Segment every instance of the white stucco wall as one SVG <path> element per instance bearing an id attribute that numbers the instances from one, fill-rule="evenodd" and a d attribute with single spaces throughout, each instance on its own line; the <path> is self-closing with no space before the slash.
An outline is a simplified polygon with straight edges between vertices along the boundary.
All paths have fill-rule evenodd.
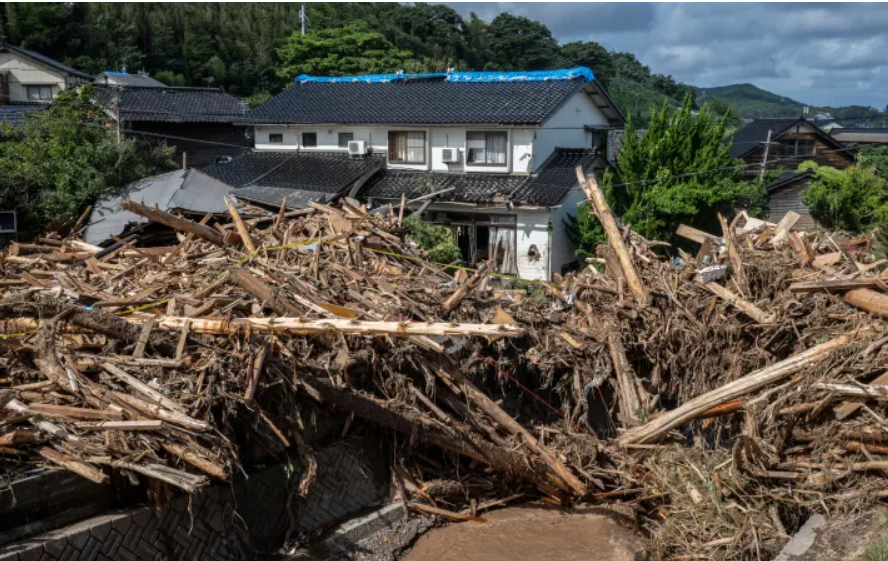
<path id="1" fill-rule="evenodd" d="M 601 127 L 609 126 L 608 120 L 604 113 L 595 104 L 584 90 L 580 90 L 559 108 L 536 130 L 533 148 L 532 169 L 535 170 L 544 163 L 557 147 L 568 148 L 591 148 L 591 135 L 585 130 L 586 126 Z"/>
<path id="2" fill-rule="evenodd" d="M 16 53 L 7 51 L 8 52 L 0 52 L 0 72 L 7 73 L 9 86 L 10 102 L 15 103 L 28 101 L 26 85 L 48 85 L 53 88 L 53 97 L 66 88 L 65 75 L 49 66 L 27 57 L 22 56 Z"/>
<path id="3" fill-rule="evenodd" d="M 550 270 L 552 274 L 561 273 L 562 267 L 577 260 L 575 253 L 577 246 L 573 243 L 568 235 L 568 229 L 565 224 L 568 215 L 576 218 L 578 211 L 577 204 L 587 199 L 580 188 L 576 187 L 565 196 L 560 207 L 552 209 L 552 221 L 553 227 L 551 239 Z"/>
<path id="4" fill-rule="evenodd" d="M 518 276 L 524 279 L 533 280 L 549 280 L 550 238 L 548 230 L 551 213 L 548 208 L 541 209 L 517 209 L 515 213 L 517 222 L 517 234 L 516 238 L 517 254 Z M 539 252 L 539 258 L 531 259 L 528 254 L 531 245 L 536 245 Z"/>

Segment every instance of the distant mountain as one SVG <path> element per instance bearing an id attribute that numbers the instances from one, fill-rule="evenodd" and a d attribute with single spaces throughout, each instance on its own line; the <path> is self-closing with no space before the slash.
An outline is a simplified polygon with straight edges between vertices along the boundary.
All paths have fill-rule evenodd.
<path id="1" fill-rule="evenodd" d="M 699 88 L 695 89 L 697 102 L 700 106 L 708 100 L 719 98 L 732 107 L 742 117 L 747 119 L 769 117 L 794 117 L 801 116 L 806 104 L 762 89 L 752 84 L 747 83 L 709 88 Z M 808 104 L 809 116 L 813 118 L 821 114 L 841 122 L 846 126 L 880 126 L 886 119 L 886 115 L 874 108 L 856 105 L 837 107 L 819 107 Z"/>

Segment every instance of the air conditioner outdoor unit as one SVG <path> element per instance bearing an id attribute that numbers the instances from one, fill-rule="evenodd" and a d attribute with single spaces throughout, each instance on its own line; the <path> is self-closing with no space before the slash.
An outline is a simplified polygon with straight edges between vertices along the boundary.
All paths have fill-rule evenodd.
<path id="1" fill-rule="evenodd" d="M 368 149 L 367 142 L 362 140 L 353 140 L 349 141 L 347 146 L 349 155 L 354 156 L 362 156 L 368 153 Z"/>
<path id="2" fill-rule="evenodd" d="M 442 163 L 459 163 L 459 150 L 456 148 L 442 148 Z"/>

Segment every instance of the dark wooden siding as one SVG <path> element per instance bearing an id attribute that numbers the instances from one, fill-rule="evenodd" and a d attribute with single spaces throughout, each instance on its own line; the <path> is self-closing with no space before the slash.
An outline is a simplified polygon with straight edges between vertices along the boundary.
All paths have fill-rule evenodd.
<path id="1" fill-rule="evenodd" d="M 220 123 L 174 123 L 152 122 L 133 122 L 126 127 L 159 135 L 166 135 L 194 140 L 179 140 L 171 138 L 166 139 L 145 135 L 137 135 L 144 141 L 164 142 L 176 148 L 174 159 L 181 166 L 183 153 L 186 153 L 186 166 L 198 168 L 213 164 L 219 156 L 236 156 L 250 149 L 253 145 L 252 128 Z M 212 141 L 220 144 L 211 144 L 200 141 Z M 222 146 L 226 144 L 236 146 Z"/>
<path id="2" fill-rule="evenodd" d="M 819 226 L 804 201 L 802 191 L 810 185 L 810 177 L 789 184 L 769 192 L 769 221 L 776 223 L 789 211 L 793 211 L 799 214 L 800 218 L 795 226 L 800 229 L 807 229 Z"/>
<path id="3" fill-rule="evenodd" d="M 787 133 L 779 136 L 778 139 L 814 139 L 816 143 L 815 153 L 811 156 L 793 158 L 789 160 L 785 157 L 775 156 L 773 150 L 768 156 L 768 168 L 782 166 L 794 170 L 800 164 L 806 161 L 814 161 L 820 165 L 832 167 L 843 170 L 853 164 L 853 151 L 836 151 L 840 149 L 823 141 L 819 135 L 812 133 Z M 764 152 L 764 147 L 759 147 L 742 158 L 747 163 L 754 167 L 747 168 L 745 172 L 746 176 L 753 176 L 759 174 Z M 777 159 L 786 160 L 782 162 L 772 163 Z"/>

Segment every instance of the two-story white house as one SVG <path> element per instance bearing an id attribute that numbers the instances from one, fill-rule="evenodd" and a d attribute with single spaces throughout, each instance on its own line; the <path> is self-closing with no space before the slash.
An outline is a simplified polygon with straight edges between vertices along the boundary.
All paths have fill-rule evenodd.
<path id="1" fill-rule="evenodd" d="M 236 195 L 260 204 L 277 205 L 286 196 L 288 207 L 310 201 L 328 201 L 347 194 L 368 201 L 372 208 L 403 200 L 425 220 L 450 227 L 467 263 L 493 259 L 499 271 L 529 279 L 548 279 L 576 260 L 566 224 L 567 215 L 577 215 L 577 203 L 585 199 L 578 187 L 575 170 L 578 165 L 587 171 L 603 167 L 607 129 L 624 126 L 624 117 L 588 68 L 527 72 L 457 72 L 433 74 L 395 74 L 330 78 L 300 75 L 289 89 L 246 114 L 240 123 L 253 128 L 255 150 L 230 162 L 207 167 L 203 171 L 235 188 Z"/>

